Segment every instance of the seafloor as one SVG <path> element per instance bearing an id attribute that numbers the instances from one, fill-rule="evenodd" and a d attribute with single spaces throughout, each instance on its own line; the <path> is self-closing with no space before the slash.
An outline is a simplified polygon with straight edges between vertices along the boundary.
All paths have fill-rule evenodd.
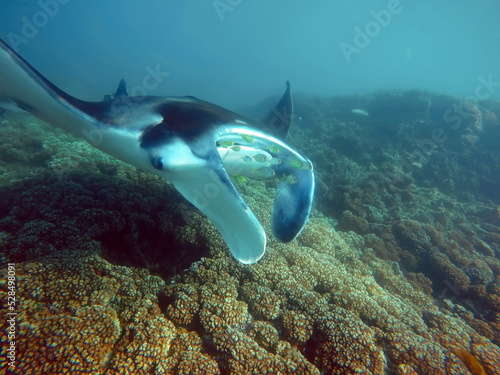
<path id="1" fill-rule="evenodd" d="M 216 228 L 166 181 L 109 158 L 81 141 L 25 114 L 2 112 L 0 120 L 0 244 L 2 272 L 1 296 L 4 307 L 7 303 L 6 263 L 16 262 L 16 374 L 31 374 L 491 374 L 500 374 L 500 103 L 492 101 L 469 103 L 447 96 L 415 91 L 387 91 L 365 96 L 326 98 L 303 96 L 296 97 L 296 116 L 289 142 L 314 162 L 317 179 L 316 201 L 311 220 L 298 239 L 288 244 L 277 243 L 270 234 L 266 255 L 256 265 L 242 265 L 232 258 Z M 276 181 L 248 181 L 237 186 L 269 233 L 269 220 Z M 2 353 L 7 345 L 7 335 L 1 334 Z M 3 354 L 1 367 L 10 369 Z M 3 314 L 2 333 L 8 322 Z"/>

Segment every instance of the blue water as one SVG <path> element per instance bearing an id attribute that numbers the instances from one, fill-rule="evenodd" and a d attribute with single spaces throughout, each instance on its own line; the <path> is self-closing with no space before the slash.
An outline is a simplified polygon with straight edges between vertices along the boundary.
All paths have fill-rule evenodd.
<path id="1" fill-rule="evenodd" d="M 493 83 L 487 99 L 500 99 L 500 25 L 498 21 L 500 3 L 494 0 L 468 1 L 445 0 L 433 1 L 299 1 L 295 0 L 263 1 L 236 0 L 176 1 L 78 1 L 72 0 L 11 1 L 0 0 L 0 36 L 53 82 L 77 97 L 97 100 L 114 90 L 120 78 L 125 78 L 130 88 L 141 84 L 148 67 L 160 69 L 166 75 L 147 93 L 157 95 L 193 95 L 233 109 L 257 102 L 264 97 L 281 92 L 287 79 L 291 81 L 295 92 L 335 95 L 340 94 L 366 93 L 381 89 L 422 89 L 464 97 L 473 95 L 482 77 Z"/>

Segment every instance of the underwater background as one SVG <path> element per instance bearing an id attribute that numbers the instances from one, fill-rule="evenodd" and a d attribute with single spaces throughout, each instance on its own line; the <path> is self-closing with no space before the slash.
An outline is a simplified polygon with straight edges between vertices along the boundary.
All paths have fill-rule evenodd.
<path id="1" fill-rule="evenodd" d="M 144 91 L 143 78 L 153 70 L 163 72 L 147 95 L 192 95 L 257 118 L 277 101 L 289 79 L 294 93 L 295 114 L 288 143 L 312 160 L 317 178 L 315 202 L 310 221 L 297 240 L 283 245 L 272 238 L 269 221 L 277 181 L 242 181 L 236 186 L 269 235 L 266 255 L 254 265 L 244 265 L 233 259 L 215 226 L 166 181 L 111 158 L 86 143 L 27 114 L 0 109 L 0 295 L 6 307 L 8 263 L 16 263 L 16 369 L 11 369 L 3 353 L 0 366 L 14 374 L 500 374 L 500 45 L 500 2 L 492 0 L 470 1 L 251 1 L 247 0 L 169 1 L 86 1 L 68 0 L 14 1 L 0 0 L 0 37 L 54 84 L 79 99 L 98 100 L 115 91 L 120 78 L 126 79 L 131 93 Z M 7 318 L 2 315 L 2 353 L 7 345 Z"/>

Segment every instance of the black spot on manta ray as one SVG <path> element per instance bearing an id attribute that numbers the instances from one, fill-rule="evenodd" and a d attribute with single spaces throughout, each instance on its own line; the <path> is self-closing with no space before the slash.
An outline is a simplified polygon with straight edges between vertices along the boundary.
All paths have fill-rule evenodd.
<path id="1" fill-rule="evenodd" d="M 163 118 L 162 122 L 156 125 L 152 125 L 144 130 L 140 139 L 141 143 L 141 147 L 146 148 L 158 146 L 167 143 L 172 137 L 176 136 L 189 143 L 203 136 L 208 132 L 212 131 L 221 124 L 234 122 L 238 119 L 238 115 L 228 110 L 213 104 L 192 98 L 188 98 L 188 100 L 167 102 L 158 106 L 157 111 Z"/>
<path id="2" fill-rule="evenodd" d="M 210 103 L 204 102 L 200 100 L 190 98 L 188 102 L 173 102 L 162 104 L 159 111 L 168 125 L 183 137 L 194 137 L 221 124 L 236 121 L 237 115 L 225 109 Z"/>
<path id="3" fill-rule="evenodd" d="M 140 147 L 148 149 L 156 147 L 162 145 L 166 143 L 175 136 L 175 133 L 164 121 L 159 124 L 149 126 L 145 128 L 140 137 Z"/>

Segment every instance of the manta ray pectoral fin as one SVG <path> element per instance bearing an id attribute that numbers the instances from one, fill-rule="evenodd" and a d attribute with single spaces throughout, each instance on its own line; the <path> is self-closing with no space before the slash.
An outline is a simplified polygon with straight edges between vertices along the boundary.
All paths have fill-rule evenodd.
<path id="1" fill-rule="evenodd" d="M 184 197 L 206 215 L 214 224 L 223 237 L 234 257 L 239 261 L 245 264 L 255 263 L 264 255 L 266 244 L 266 235 L 260 223 L 236 190 L 223 166 L 215 145 L 209 148 L 208 155 L 200 157 L 190 153 L 189 146 L 179 141 L 176 146 L 172 146 L 164 151 L 161 166 L 166 173 L 166 177 Z M 153 156 L 152 163 L 159 158 Z M 159 169 L 157 163 L 155 168 Z"/>
<path id="2" fill-rule="evenodd" d="M 96 131 L 99 121 L 93 116 L 103 105 L 99 102 L 88 102 L 77 99 L 69 95 L 54 85 L 38 72 L 19 55 L 0 39 L 0 102 L 5 99 L 19 107 L 50 123 L 84 138 L 94 143 L 93 137 L 89 135 Z"/>

